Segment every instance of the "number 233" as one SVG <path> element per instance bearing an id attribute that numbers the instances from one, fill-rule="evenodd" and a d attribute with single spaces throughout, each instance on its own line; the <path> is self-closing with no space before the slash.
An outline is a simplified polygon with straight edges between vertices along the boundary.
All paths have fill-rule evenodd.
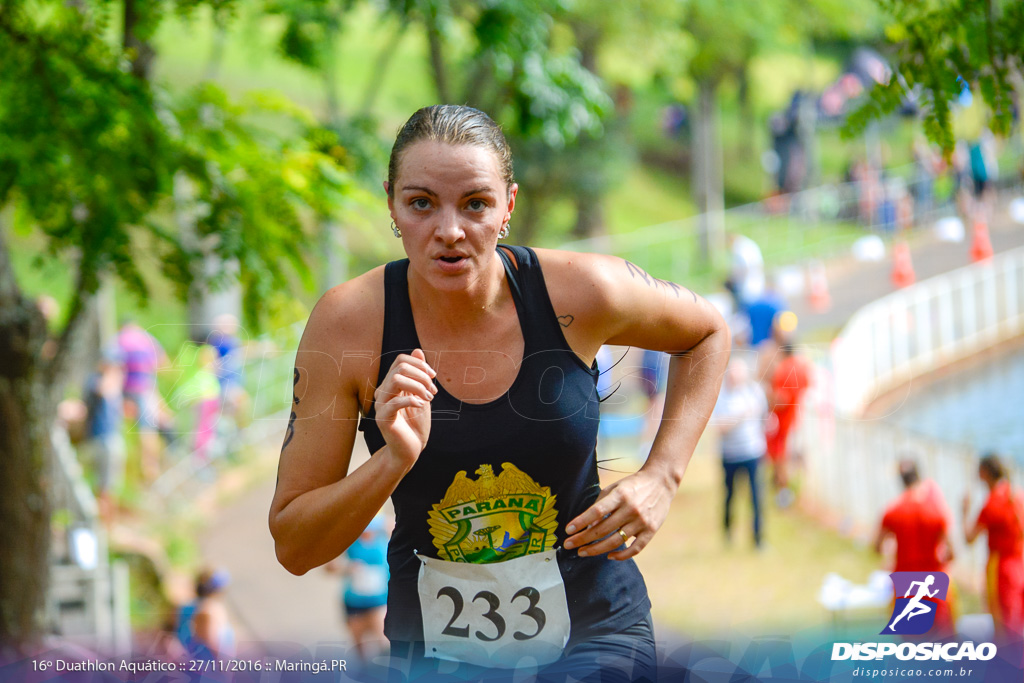
<path id="1" fill-rule="evenodd" d="M 536 624 L 536 629 L 531 635 L 518 630 L 513 633 L 513 638 L 522 641 L 529 640 L 539 635 L 544 628 L 547 618 L 543 610 L 537 606 L 541 596 L 539 591 L 532 587 L 524 587 L 513 595 L 511 602 L 521 597 L 526 598 L 529 604 L 521 614 L 531 618 Z M 501 606 L 499 597 L 489 591 L 480 591 L 473 598 L 473 602 L 484 599 L 490 609 L 481 616 L 493 624 L 497 632 L 493 637 L 477 629 L 474 634 L 477 639 L 488 642 L 497 641 L 505 635 L 507 628 L 505 620 L 498 611 Z M 443 635 L 462 638 L 469 638 L 470 625 L 458 627 L 454 625 L 464 609 L 464 597 L 459 590 L 451 586 L 444 586 L 438 591 L 437 598 L 445 596 L 452 600 L 454 610 L 450 620 L 442 631 Z"/>

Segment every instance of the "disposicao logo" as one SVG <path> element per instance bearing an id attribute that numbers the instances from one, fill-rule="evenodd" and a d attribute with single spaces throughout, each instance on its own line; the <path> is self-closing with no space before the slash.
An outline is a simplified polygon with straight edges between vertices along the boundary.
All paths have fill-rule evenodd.
<path id="1" fill-rule="evenodd" d="M 944 572 L 895 572 L 890 574 L 894 587 L 896 597 L 892 613 L 880 635 L 924 635 L 933 627 L 939 602 L 945 600 L 949 589 L 949 578 Z M 870 642 L 866 643 L 834 643 L 831 660 L 877 660 L 893 655 L 902 660 L 989 660 L 996 656 L 997 649 L 994 643 L 952 642 L 937 643 L 923 642 Z"/>
<path id="2" fill-rule="evenodd" d="M 890 576 L 894 586 L 896 598 L 892 615 L 887 625 L 880 633 L 884 635 L 920 635 L 928 632 L 934 624 L 938 602 L 946 598 L 949 586 L 948 576 L 942 572 L 893 572 Z"/>

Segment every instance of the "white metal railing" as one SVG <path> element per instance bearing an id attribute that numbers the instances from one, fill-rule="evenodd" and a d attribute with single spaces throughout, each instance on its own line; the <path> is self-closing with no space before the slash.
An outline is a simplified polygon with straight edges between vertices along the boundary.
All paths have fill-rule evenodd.
<path id="1" fill-rule="evenodd" d="M 836 407 L 843 416 L 857 416 L 875 399 L 899 385 L 1024 333 L 1024 251 L 1023 247 L 999 255 L 987 262 L 968 266 L 927 280 L 872 302 L 853 315 L 833 344 L 831 364 L 835 371 Z"/>
<path id="2" fill-rule="evenodd" d="M 873 400 L 911 380 L 1024 333 L 1024 248 L 1017 248 L 985 262 L 940 275 L 874 301 L 855 313 L 828 350 L 808 348 L 816 363 L 816 381 L 804 404 L 796 442 L 805 467 L 801 498 L 848 533 L 867 541 L 874 535 L 886 507 L 898 494 L 897 462 L 906 456 L 917 460 L 923 478 L 933 480 L 951 508 L 951 534 L 957 559 L 953 570 L 967 580 L 977 580 L 984 558 L 983 543 L 969 549 L 964 543 L 960 503 L 967 492 L 974 492 L 973 518 L 984 495 L 977 476 L 978 451 L 972 446 L 933 439 L 907 431 L 881 417 L 866 418 L 863 411 Z M 1007 462 L 1014 485 L 1024 485 L 1024 471 Z"/>
<path id="3" fill-rule="evenodd" d="M 49 631 L 70 642 L 105 653 L 123 653 L 129 651 L 131 643 L 128 566 L 122 561 L 109 559 L 107 535 L 99 520 L 97 503 L 87 485 L 66 432 L 55 427 L 50 433 L 54 456 L 50 479 L 50 492 L 54 508 L 54 532 L 51 545 L 49 587 L 46 598 L 46 620 Z"/>

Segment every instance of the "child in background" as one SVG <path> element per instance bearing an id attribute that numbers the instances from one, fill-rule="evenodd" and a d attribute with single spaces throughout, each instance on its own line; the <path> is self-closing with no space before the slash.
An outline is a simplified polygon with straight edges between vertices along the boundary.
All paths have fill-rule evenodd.
<path id="1" fill-rule="evenodd" d="M 195 407 L 195 434 L 193 444 L 193 457 L 196 465 L 200 466 L 209 463 L 209 449 L 215 435 L 216 423 L 220 413 L 221 388 L 216 372 L 218 354 L 212 346 L 205 345 L 200 346 L 197 355 L 198 370 L 175 392 L 174 407 L 179 410 L 190 405 Z"/>
<path id="2" fill-rule="evenodd" d="M 346 625 L 360 658 L 366 663 L 385 650 L 387 641 L 384 632 L 384 618 L 386 611 L 389 575 L 387 560 L 387 550 L 390 533 L 390 525 L 383 513 L 378 513 L 360 536 L 345 553 L 327 566 L 328 571 L 342 574 L 341 598 Z"/>

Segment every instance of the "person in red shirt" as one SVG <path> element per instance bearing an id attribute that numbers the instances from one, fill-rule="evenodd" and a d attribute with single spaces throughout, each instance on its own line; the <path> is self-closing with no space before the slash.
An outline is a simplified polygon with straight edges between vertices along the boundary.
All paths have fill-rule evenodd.
<path id="1" fill-rule="evenodd" d="M 989 555 L 986 571 L 987 602 L 994 621 L 997 635 L 1011 636 L 1020 634 L 1024 625 L 1024 499 L 1019 492 L 1012 488 L 1001 460 L 995 453 L 984 455 L 979 464 L 979 476 L 989 489 L 989 495 L 975 523 L 971 526 L 965 522 L 971 505 L 969 493 L 964 496 L 963 507 L 967 543 L 972 543 L 982 531 L 987 531 Z"/>
<path id="2" fill-rule="evenodd" d="M 781 358 L 772 371 L 769 398 L 772 415 L 766 435 L 767 454 L 773 466 L 773 482 L 779 493 L 777 499 L 780 507 L 786 507 L 792 500 L 792 495 L 788 488 L 789 480 L 787 461 L 788 437 L 796 421 L 800 402 L 811 382 L 811 369 L 807 361 L 794 353 L 794 344 L 786 342 L 780 345 Z"/>
<path id="3" fill-rule="evenodd" d="M 874 545 L 876 552 L 881 553 L 887 538 L 894 538 L 896 545 L 893 572 L 913 571 L 918 572 L 946 572 L 946 567 L 953 557 L 952 544 L 948 535 L 950 527 L 948 509 L 940 489 L 932 480 L 921 480 L 916 463 L 912 459 L 906 458 L 899 462 L 899 474 L 904 486 L 904 491 L 886 510 L 879 526 Z M 938 628 L 949 634 L 954 632 L 953 606 L 955 595 L 951 582 L 946 599 L 938 603 L 933 629 Z"/>

